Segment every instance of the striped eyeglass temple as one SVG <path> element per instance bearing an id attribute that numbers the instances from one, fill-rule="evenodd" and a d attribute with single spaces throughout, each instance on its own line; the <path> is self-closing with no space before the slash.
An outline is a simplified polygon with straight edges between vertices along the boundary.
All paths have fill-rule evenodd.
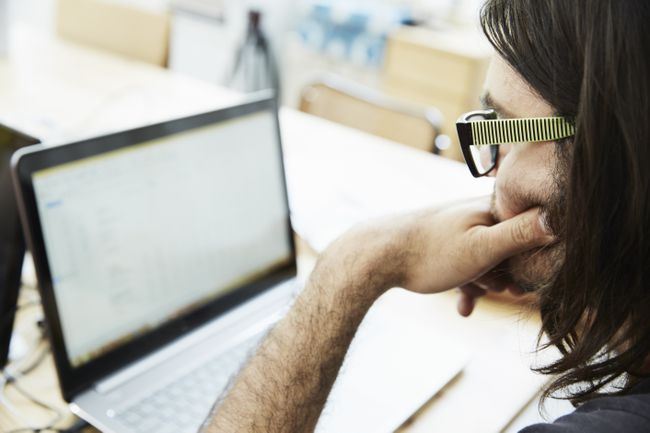
<path id="1" fill-rule="evenodd" d="M 575 135 L 575 127 L 569 123 L 562 117 L 545 117 L 541 118 L 507 119 L 490 119 L 470 122 L 472 135 L 472 145 L 484 145 L 507 144 L 526 142 L 532 142 L 553 141 L 569 137 Z"/>

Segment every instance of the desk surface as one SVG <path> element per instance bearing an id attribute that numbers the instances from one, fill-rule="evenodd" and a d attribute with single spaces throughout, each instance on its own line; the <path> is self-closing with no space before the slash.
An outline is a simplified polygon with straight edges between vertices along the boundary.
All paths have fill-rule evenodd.
<path id="1" fill-rule="evenodd" d="M 0 60 L 0 121 L 52 142 L 139 126 L 230 105 L 242 99 L 241 94 L 140 62 L 79 46 L 38 33 L 31 29 L 17 25 L 12 30 L 8 55 Z"/>
<path id="2" fill-rule="evenodd" d="M 241 95 L 161 69 L 42 37 L 25 29 L 16 29 L 9 58 L 0 60 L 0 121 L 51 141 L 75 138 L 154 122 L 236 103 Z M 484 183 L 464 184 L 469 177 L 462 166 L 306 115 L 285 109 L 281 115 L 291 205 L 297 231 L 318 251 L 349 225 L 365 217 L 431 204 L 451 198 L 449 185 L 463 182 L 462 196 L 488 193 L 490 186 Z M 530 357 L 525 355 L 533 346 L 539 324 L 536 316 L 526 315 L 516 306 L 487 301 L 482 303 L 470 319 L 463 319 L 455 314 L 454 293 L 416 298 L 412 296 L 395 296 L 394 306 L 406 316 L 417 316 L 434 334 L 444 332 L 454 343 L 471 347 L 471 359 L 461 375 L 419 412 L 402 432 L 500 432 L 535 396 L 544 380 L 529 371 Z M 22 382 L 30 391 L 65 411 L 65 406 L 59 397 L 51 356 Z M 51 417 L 10 390 L 5 396 L 30 424 L 40 424 Z M 36 306 L 19 311 L 16 331 L 31 343 L 37 335 L 34 323 L 40 309 Z M 25 420 L 16 419 L 4 406 L 0 406 L 0 431 L 25 426 Z M 311 249 L 302 247 L 299 262 L 302 275 L 308 273 L 315 254 Z M 336 222 L 320 231 L 318 226 L 331 219 Z M 22 297 L 34 296 L 34 291 L 26 290 Z M 328 210 L 336 215 L 322 218 Z M 386 186 L 378 194 L 377 185 Z M 473 416 L 466 416 L 469 407 Z M 428 345 L 436 341 L 422 341 Z"/>

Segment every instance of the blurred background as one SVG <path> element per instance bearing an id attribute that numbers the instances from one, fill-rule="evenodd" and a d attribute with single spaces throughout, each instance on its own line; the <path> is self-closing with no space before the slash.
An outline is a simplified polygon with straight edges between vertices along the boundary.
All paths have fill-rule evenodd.
<path id="1" fill-rule="evenodd" d="M 487 195 L 492 191 L 491 179 L 473 179 L 462 162 L 454 125 L 460 114 L 479 108 L 479 97 L 492 50 L 477 25 L 482 0 L 0 0 L 0 122 L 51 143 L 129 128 L 241 102 L 239 94 L 272 88 L 285 109 L 280 112 L 292 221 L 301 250 L 314 253 L 300 269 L 310 269 L 316 254 L 354 223 L 390 213 L 443 204 L 464 197 Z M 426 417 L 410 431 L 432 431 L 448 422 L 453 431 L 513 432 L 538 418 L 536 397 L 543 380 L 531 373 L 502 337 L 523 327 L 511 325 L 517 310 L 489 304 L 476 322 L 463 321 L 453 312 L 453 296 L 439 303 L 449 340 L 464 347 L 474 347 L 476 357 L 453 392 L 446 394 L 443 409 Z M 52 366 L 33 381 L 44 389 L 54 389 Z M 27 260 L 22 283 L 36 288 L 31 262 Z M 34 331 L 32 316 L 17 327 Z M 535 323 L 525 335 L 533 343 L 538 327 Z M 300 113 L 296 109 L 347 127 L 343 128 Z M 489 399 L 501 402 L 499 410 L 483 403 Z M 473 417 L 458 416 L 473 406 Z M 0 409 L 0 431 L 4 417 Z"/>
<path id="2" fill-rule="evenodd" d="M 11 26 L 25 26 L 32 32 L 43 33 L 158 66 L 208 82 L 245 92 L 271 87 L 276 89 L 282 104 L 414 147 L 460 160 L 453 124 L 460 113 L 476 108 L 490 50 L 478 28 L 478 14 L 482 0 L 0 0 L 5 44 Z"/>

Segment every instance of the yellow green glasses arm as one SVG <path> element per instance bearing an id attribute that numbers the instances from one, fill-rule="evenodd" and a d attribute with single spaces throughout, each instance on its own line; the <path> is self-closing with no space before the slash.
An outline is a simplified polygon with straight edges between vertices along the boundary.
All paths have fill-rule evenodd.
<path id="1" fill-rule="evenodd" d="M 571 122 L 562 117 L 518 118 L 510 119 L 498 119 L 495 110 L 490 109 L 469 112 L 464 114 L 457 120 L 456 124 L 461 150 L 471 172 L 473 176 L 478 177 L 484 176 L 496 167 L 499 155 L 499 145 L 532 142 L 547 142 L 560 140 L 575 135 L 575 127 Z M 483 154 L 480 158 L 480 165 L 476 163 L 475 151 L 489 145 L 489 155 Z M 489 161 L 483 161 L 484 156 L 489 156 Z"/>
<path id="2" fill-rule="evenodd" d="M 505 119 L 495 119 L 475 121 L 469 123 L 471 128 L 472 136 L 472 143 L 476 145 L 507 144 L 525 142 L 536 142 L 553 141 L 569 137 L 575 135 L 575 128 L 562 117 L 545 117 L 543 118 Z"/>

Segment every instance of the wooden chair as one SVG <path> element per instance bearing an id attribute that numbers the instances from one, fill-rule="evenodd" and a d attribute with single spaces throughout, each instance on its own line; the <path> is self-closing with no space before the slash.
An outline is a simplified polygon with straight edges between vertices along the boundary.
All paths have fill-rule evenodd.
<path id="1" fill-rule="evenodd" d="M 450 138 L 441 134 L 442 116 L 436 108 L 422 106 L 395 99 L 377 90 L 331 75 L 325 75 L 316 82 L 304 88 L 301 95 L 300 110 L 338 123 L 429 152 L 438 153 L 447 146 Z"/>

